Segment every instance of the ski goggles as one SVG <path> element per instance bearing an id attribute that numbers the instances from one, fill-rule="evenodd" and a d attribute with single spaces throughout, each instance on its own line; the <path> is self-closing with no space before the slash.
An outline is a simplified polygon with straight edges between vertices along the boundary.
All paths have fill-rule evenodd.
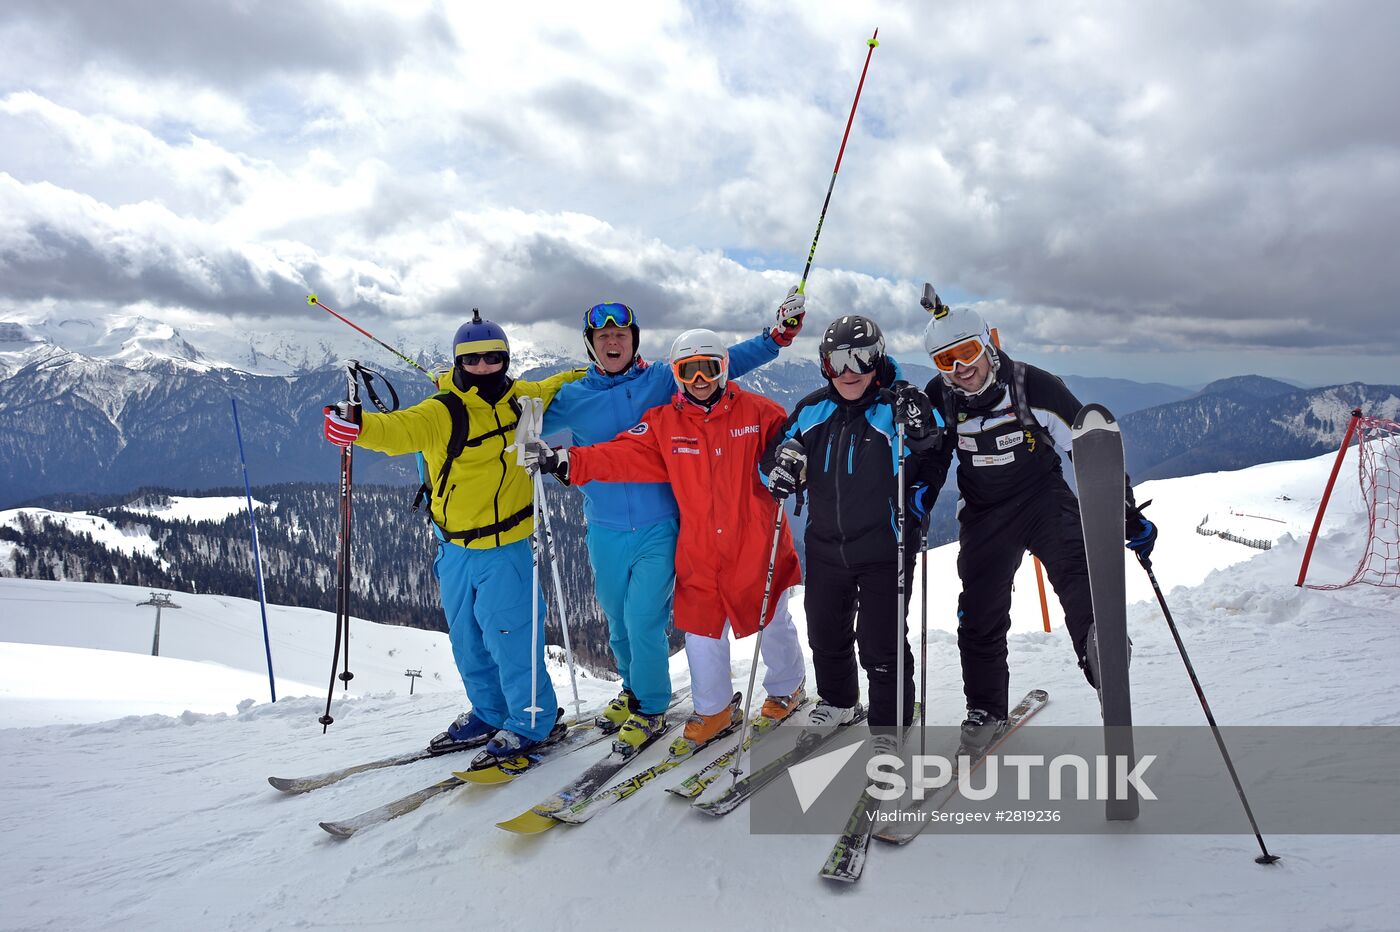
<path id="1" fill-rule="evenodd" d="M 725 360 L 719 357 L 709 356 L 693 356 L 678 360 L 672 363 L 672 370 L 677 381 L 686 385 L 693 385 L 700 377 L 711 382 L 717 381 L 725 369 Z"/>
<path id="2" fill-rule="evenodd" d="M 944 347 L 930 354 L 932 360 L 937 369 L 942 372 L 953 373 L 958 364 L 970 366 L 983 356 L 986 351 L 986 346 L 979 336 L 972 336 Z"/>
<path id="3" fill-rule="evenodd" d="M 831 350 L 822 354 L 820 360 L 823 374 L 830 379 L 835 379 L 847 370 L 860 375 L 868 374 L 875 371 L 883 354 L 883 343 L 871 346 Z"/>
<path id="4" fill-rule="evenodd" d="M 481 353 L 465 353 L 458 357 L 461 364 L 465 366 L 473 366 L 482 363 L 493 365 L 504 363 L 508 358 L 506 353 L 495 351 L 489 351 Z"/>
<path id="5" fill-rule="evenodd" d="M 631 308 L 624 304 L 612 302 L 595 305 L 585 312 L 585 327 L 589 329 L 600 329 L 610 324 L 620 327 L 629 327 L 635 325 L 635 317 Z"/>

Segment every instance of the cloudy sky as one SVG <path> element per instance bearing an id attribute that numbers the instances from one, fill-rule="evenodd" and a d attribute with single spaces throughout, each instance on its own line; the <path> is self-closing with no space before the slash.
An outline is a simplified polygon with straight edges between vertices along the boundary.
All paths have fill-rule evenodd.
<path id="1" fill-rule="evenodd" d="M 897 350 L 916 352 L 926 316 L 917 303 L 924 280 L 998 324 L 1014 353 L 1061 372 L 1189 383 L 1253 371 L 1314 385 L 1354 379 L 1399 383 L 1400 136 L 1399 5 L 1385 0 L 1233 0 L 1229 3 L 960 0 L 938 3 L 709 2 L 557 3 L 288 2 L 284 0 L 6 0 L 0 14 L 0 319 L 141 314 L 190 328 L 208 324 L 319 333 L 341 325 L 305 306 L 306 291 L 388 334 L 420 332 L 445 341 L 468 308 L 478 305 L 522 342 L 577 351 L 581 309 L 604 299 L 629 302 L 643 318 L 645 351 L 660 356 L 681 327 L 703 325 L 737 336 L 756 332 L 801 273 L 872 30 L 880 35 L 807 288 L 811 323 L 797 350 L 811 356 L 824 323 L 853 310 L 876 318 Z"/>

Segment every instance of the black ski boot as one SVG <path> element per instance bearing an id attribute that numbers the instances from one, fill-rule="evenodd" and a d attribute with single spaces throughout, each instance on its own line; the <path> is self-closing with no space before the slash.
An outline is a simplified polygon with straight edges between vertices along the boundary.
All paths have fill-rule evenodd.
<path id="1" fill-rule="evenodd" d="M 987 749 L 1007 730 L 1008 722 L 1006 718 L 996 718 L 986 711 L 979 709 L 970 709 L 961 726 L 958 756 L 966 755 L 974 760 L 986 753 Z"/>
<path id="2" fill-rule="evenodd" d="M 1084 652 L 1079 658 L 1079 666 L 1090 684 L 1096 691 L 1100 689 L 1096 670 L 1098 653 L 1095 625 L 1091 625 L 1085 643 Z M 1128 637 L 1128 662 L 1130 667 L 1132 652 L 1132 639 Z"/>

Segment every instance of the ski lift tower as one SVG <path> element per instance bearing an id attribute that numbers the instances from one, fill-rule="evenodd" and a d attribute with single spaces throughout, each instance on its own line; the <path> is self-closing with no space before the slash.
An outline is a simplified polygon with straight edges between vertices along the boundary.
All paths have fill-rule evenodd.
<path id="1" fill-rule="evenodd" d="M 161 610 L 165 608 L 177 609 L 181 607 L 171 601 L 172 597 L 169 593 L 161 593 L 151 592 L 149 600 L 137 605 L 155 605 L 156 613 L 152 652 L 152 656 L 159 656 L 159 650 Z"/>

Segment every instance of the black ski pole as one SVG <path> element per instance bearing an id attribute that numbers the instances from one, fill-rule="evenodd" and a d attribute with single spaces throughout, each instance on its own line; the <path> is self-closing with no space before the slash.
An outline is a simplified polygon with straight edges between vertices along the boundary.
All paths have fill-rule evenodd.
<path id="1" fill-rule="evenodd" d="M 1148 558 L 1139 555 L 1139 560 L 1148 576 L 1158 601 L 1206 717 L 1262 853 L 1255 861 L 1260 864 L 1271 864 L 1279 861 L 1279 856 L 1269 853 L 1217 724 L 1160 587 L 1155 577 Z"/>
<path id="2" fill-rule="evenodd" d="M 905 705 L 905 654 L 908 649 L 905 614 L 907 605 L 905 551 L 905 517 L 906 501 L 905 478 L 905 426 L 896 403 L 895 420 L 895 455 L 897 463 L 897 507 L 896 522 L 897 544 L 897 616 L 895 622 L 897 649 L 896 671 L 898 684 L 897 693 L 896 752 L 902 756 L 906 726 L 903 720 Z"/>
<path id="3" fill-rule="evenodd" d="M 923 529 L 921 535 L 921 635 L 920 680 L 919 694 L 920 698 L 920 755 L 926 754 L 926 712 L 929 705 L 927 695 L 927 641 L 928 619 L 928 570 L 927 563 L 928 555 L 927 530 Z"/>
<path id="4" fill-rule="evenodd" d="M 349 603 L 352 482 L 353 444 L 341 448 L 339 494 L 339 546 L 337 560 L 337 591 L 336 624 L 332 658 L 332 667 L 325 714 L 318 720 L 323 726 L 323 735 L 334 720 L 330 713 L 337 677 L 343 682 L 348 691 L 348 682 L 354 676 L 349 670 Z M 357 374 L 359 367 L 358 361 L 349 360 L 346 367 L 347 398 L 342 416 L 358 423 L 360 411 Z M 337 676 L 340 666 L 342 639 L 344 643 L 345 670 Z"/>

